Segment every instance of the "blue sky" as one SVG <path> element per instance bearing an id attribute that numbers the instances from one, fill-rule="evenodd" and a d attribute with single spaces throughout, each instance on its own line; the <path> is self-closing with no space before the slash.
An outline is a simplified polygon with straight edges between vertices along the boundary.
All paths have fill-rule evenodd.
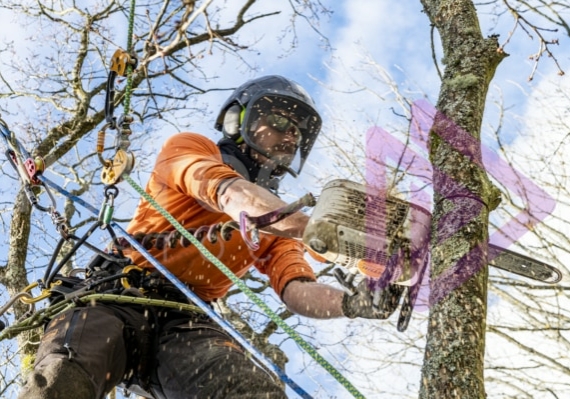
<path id="1" fill-rule="evenodd" d="M 337 141 L 342 146 L 350 146 L 375 124 L 395 133 L 406 130 L 406 121 L 394 115 L 405 112 L 394 89 L 411 100 L 426 98 L 433 103 L 438 99 L 439 79 L 432 59 L 429 38 L 429 22 L 418 1 L 327 0 L 322 2 L 334 11 L 331 17 L 323 16 L 318 27 L 328 40 L 329 48 L 310 26 L 298 19 L 296 27 L 299 46 L 291 52 L 287 39 L 278 42 L 282 26 L 290 16 L 287 2 L 282 2 L 283 14 L 260 21 L 240 33 L 241 40 L 256 49 L 242 53 L 243 60 L 230 56 L 225 56 L 216 48 L 201 61 L 201 66 L 215 79 L 206 83 L 195 77 L 202 87 L 236 87 L 248 79 L 265 74 L 281 74 L 299 82 L 312 94 L 325 121 L 323 134 Z M 530 133 L 540 127 L 540 116 L 548 105 L 541 104 L 539 92 L 555 92 L 543 82 L 555 80 L 554 87 L 567 87 L 568 77 L 557 77 L 553 63 L 547 59 L 542 60 L 534 81 L 526 82 L 533 66 L 528 56 L 536 51 L 538 44 L 519 31 L 505 50 L 510 54 L 499 67 L 489 92 L 489 103 L 484 123 L 483 138 L 492 147 L 491 127 L 497 125 L 498 112 L 492 103 L 501 97 L 508 110 L 503 139 L 515 153 L 521 153 L 541 144 L 540 138 Z M 377 342 L 376 358 L 398 356 L 412 364 L 402 365 L 395 370 L 380 368 L 373 383 L 355 375 L 354 385 L 366 387 L 366 396 L 370 398 L 416 397 L 422 351 L 398 352 L 399 342 L 391 337 L 396 331 L 392 323 L 385 323 L 379 332 L 370 332 L 369 340 L 361 349 L 365 353 L 371 343 Z M 177 128 L 158 121 L 152 124 L 153 138 L 142 145 L 156 150 L 166 138 L 180 129 L 202 133 L 217 141 L 222 135 L 213 129 L 214 118 L 229 92 L 212 92 L 196 99 L 197 104 L 207 105 L 209 112 L 178 120 Z M 291 199 L 323 183 L 318 179 L 330 179 L 343 173 L 332 165 L 334 157 L 321 141 L 310 158 L 303 177 L 298 180 L 287 179 L 283 186 L 292 190 Z M 30 28 L 9 21 L 3 9 L 0 41 L 13 40 L 18 42 L 18 54 L 0 54 L 0 59 L 4 57 L 26 57 L 27 49 L 38 51 L 35 41 L 18 41 L 30 34 Z M 350 324 L 343 322 L 315 322 L 320 337 L 314 337 L 316 341 L 338 340 L 338 331 L 368 333 L 372 328 L 370 322 Z M 507 14 L 497 21 L 488 14 L 490 10 L 480 9 L 482 34 L 499 33 L 501 43 L 514 25 Z M 337 398 L 349 397 L 344 390 L 333 383 L 327 385 L 327 376 L 317 367 L 310 367 L 302 376 L 294 373 L 293 378 L 302 380 L 308 386 L 329 385 Z M 357 349 L 336 345 L 330 355 L 339 359 L 337 366 L 361 368 L 350 352 Z M 569 40 L 560 34 L 556 55 L 563 66 L 570 66 Z M 412 326 L 403 339 L 421 344 L 421 331 L 425 326 L 412 319 Z M 307 357 L 292 347 L 291 359 L 297 366 L 307 362 Z M 251 9 L 251 14 L 274 8 L 276 2 L 266 1 Z M 34 117 L 33 107 L 23 107 L 20 117 L 30 119 Z M 8 239 L 8 232 L 0 232 L 0 241 L 5 247 Z M 144 185 L 146 175 L 138 170 L 135 177 Z M 121 210 L 127 217 L 132 207 L 127 205 Z M 442 59 L 436 38 L 437 61 Z M 555 132 L 550 137 L 554 143 L 561 133 Z M 569 104 L 562 95 L 559 104 Z M 236 7 L 235 3 L 226 2 L 226 7 Z M 8 105 L 6 100 L 0 99 L 2 107 Z M 233 11 L 227 10 L 226 14 L 229 19 Z"/>

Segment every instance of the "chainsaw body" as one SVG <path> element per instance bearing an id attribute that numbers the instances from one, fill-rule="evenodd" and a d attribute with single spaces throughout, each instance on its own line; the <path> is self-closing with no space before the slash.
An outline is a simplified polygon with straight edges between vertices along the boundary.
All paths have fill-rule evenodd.
<path id="1" fill-rule="evenodd" d="M 346 180 L 335 180 L 328 183 L 323 189 L 304 232 L 303 243 L 328 261 L 348 269 L 348 274 L 337 268 L 334 275 L 348 292 L 355 290 L 353 285 L 356 275 L 361 274 L 368 278 L 375 296 L 389 285 L 394 284 L 405 286 L 402 294 L 404 298 L 398 323 L 398 330 L 402 332 L 406 328 L 419 293 L 424 274 L 429 263 L 429 235 L 431 220 L 431 214 L 428 210 L 398 198 L 381 195 L 380 190 Z M 553 284 L 559 282 L 562 276 L 559 270 L 545 263 L 490 244 L 489 249 L 489 264 L 507 271 L 542 282 Z"/>
<path id="2" fill-rule="evenodd" d="M 303 238 L 303 243 L 329 261 L 344 267 L 350 271 L 358 270 L 361 274 L 374 279 L 383 279 L 389 282 L 410 285 L 417 281 L 420 267 L 403 255 L 424 255 L 427 250 L 430 215 L 428 211 L 397 198 L 379 196 L 377 190 L 346 180 L 333 180 L 324 187 L 307 226 Z"/>

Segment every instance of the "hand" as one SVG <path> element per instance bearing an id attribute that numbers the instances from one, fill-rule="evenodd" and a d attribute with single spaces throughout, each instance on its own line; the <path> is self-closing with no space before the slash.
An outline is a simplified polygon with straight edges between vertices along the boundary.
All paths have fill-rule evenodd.
<path id="1" fill-rule="evenodd" d="M 342 309 L 345 316 L 349 318 L 354 318 L 358 317 L 370 319 L 387 319 L 394 313 L 398 306 L 404 287 L 399 285 L 390 284 L 379 292 L 378 302 L 375 307 L 374 298 L 375 292 L 369 288 L 367 279 L 363 279 L 358 285 L 353 295 L 345 293 L 342 302 Z"/>

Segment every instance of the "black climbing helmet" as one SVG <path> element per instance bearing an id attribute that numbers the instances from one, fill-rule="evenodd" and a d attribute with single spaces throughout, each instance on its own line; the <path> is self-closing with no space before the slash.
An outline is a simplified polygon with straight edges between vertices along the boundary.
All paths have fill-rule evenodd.
<path id="1" fill-rule="evenodd" d="M 277 108 L 292 116 L 294 120 L 298 121 L 297 126 L 301 134 L 301 139 L 294 158 L 289 164 L 281 166 L 294 176 L 299 174 L 316 140 L 320 130 L 322 121 L 313 101 L 307 92 L 298 83 L 280 76 L 272 75 L 251 80 L 236 89 L 226 101 L 222 107 L 216 121 L 215 128 L 223 132 L 224 136 L 230 138 L 239 144 L 244 142 L 252 149 L 268 158 L 272 158 L 265 149 L 259 147 L 253 143 L 250 134 L 254 129 L 259 118 L 269 110 Z"/>

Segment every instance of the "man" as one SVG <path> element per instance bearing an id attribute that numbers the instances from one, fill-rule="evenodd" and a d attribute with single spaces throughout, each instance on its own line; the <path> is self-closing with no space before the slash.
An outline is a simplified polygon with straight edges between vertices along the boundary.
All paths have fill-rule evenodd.
<path id="1" fill-rule="evenodd" d="M 99 399 L 122 381 L 137 382 L 157 398 L 285 398 L 283 390 L 271 375 L 255 364 L 238 344 L 208 318 L 202 315 L 151 308 L 99 304 L 69 311 L 50 322 L 39 349 L 34 370 L 19 398 L 56 398 Z M 168 139 L 160 152 L 146 189 L 156 202 L 166 209 L 188 230 L 239 219 L 240 212 L 245 211 L 251 216 L 258 216 L 281 207 L 285 204 L 274 194 L 283 175 L 288 172 L 296 176 L 302 169 L 321 127 L 321 119 L 310 96 L 296 83 L 279 76 L 268 76 L 247 82 L 236 90 L 224 104 L 215 125 L 225 136 L 217 145 L 197 133 L 180 133 Z M 309 217 L 299 212 L 265 229 L 261 235 L 258 250 L 252 251 L 236 231 L 229 241 L 203 239 L 204 245 L 238 276 L 242 276 L 253 266 L 268 277 L 271 286 L 292 312 L 312 318 L 362 317 L 367 318 L 387 318 L 395 307 L 378 312 L 372 307 L 370 293 L 363 288 L 351 297 L 338 289 L 316 282 L 315 275 L 304 257 L 304 249 L 300 240 Z M 155 243 L 149 251 L 203 300 L 211 302 L 225 296 L 232 283 L 193 246 Z M 154 244 L 144 237 L 166 236 L 174 229 L 149 202 L 142 199 L 127 230 L 145 244 Z M 151 269 L 146 259 L 135 250 L 127 253 L 135 265 Z"/>

